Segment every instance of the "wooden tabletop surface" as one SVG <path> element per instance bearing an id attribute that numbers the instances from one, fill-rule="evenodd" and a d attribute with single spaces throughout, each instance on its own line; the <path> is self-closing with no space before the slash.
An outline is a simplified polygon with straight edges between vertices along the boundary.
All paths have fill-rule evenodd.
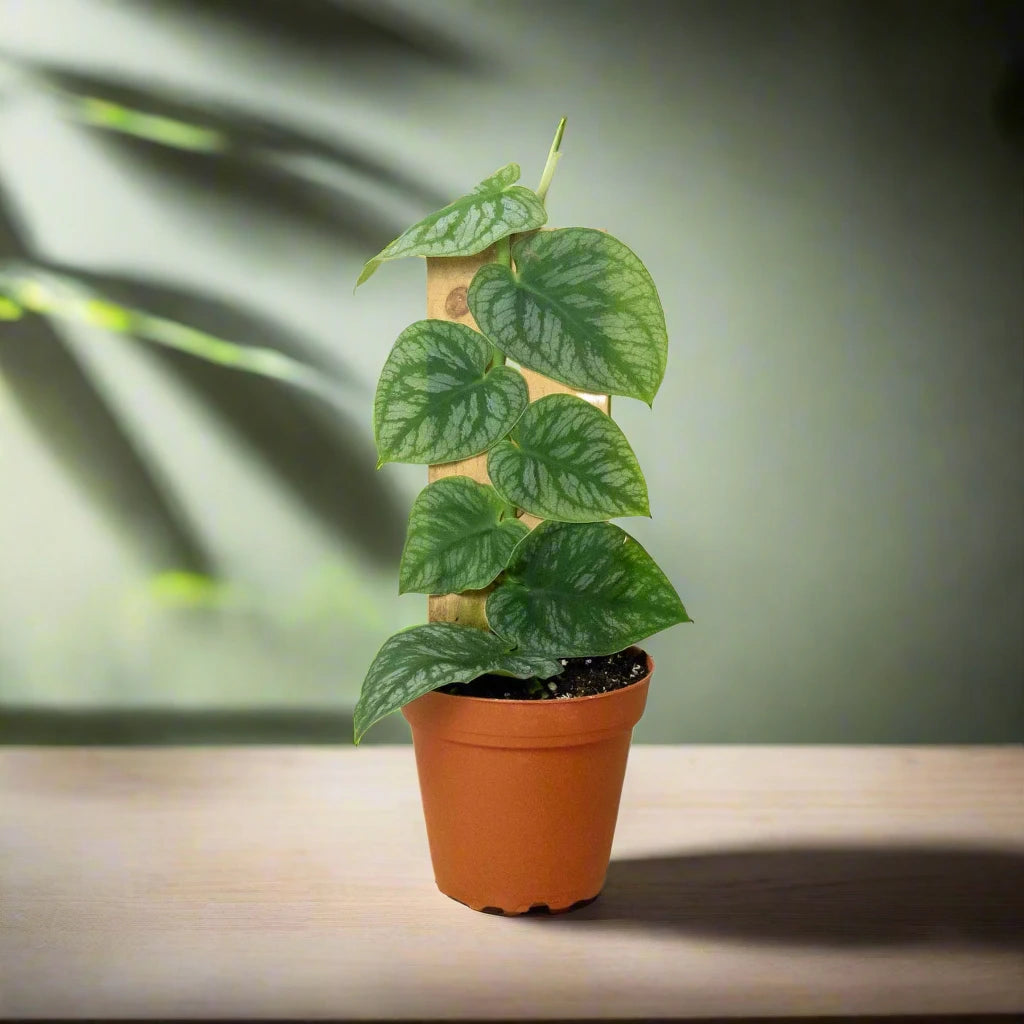
<path id="1" fill-rule="evenodd" d="M 1024 750 L 1012 748 L 633 747 L 605 892 L 592 906 L 567 916 L 508 919 L 475 913 L 439 895 L 432 881 L 411 748 L 0 748 L 0 1015 L 65 1017 L 602 1018 L 741 1017 L 1024 1012 Z"/>

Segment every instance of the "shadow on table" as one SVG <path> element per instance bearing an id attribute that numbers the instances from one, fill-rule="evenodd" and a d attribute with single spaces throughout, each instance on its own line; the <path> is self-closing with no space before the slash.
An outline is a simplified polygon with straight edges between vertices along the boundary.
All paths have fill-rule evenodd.
<path id="1" fill-rule="evenodd" d="M 569 915 L 545 918 L 545 922 L 585 928 L 605 924 L 673 929 L 681 933 L 716 938 L 836 946 L 920 943 L 939 945 L 980 945 L 1024 949 L 1024 852 L 946 845 L 889 848 L 869 846 L 841 845 L 755 848 L 614 860 L 598 901 Z"/>

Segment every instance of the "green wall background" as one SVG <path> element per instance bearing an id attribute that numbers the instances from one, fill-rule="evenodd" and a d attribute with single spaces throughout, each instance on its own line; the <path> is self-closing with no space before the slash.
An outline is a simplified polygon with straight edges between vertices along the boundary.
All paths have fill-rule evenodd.
<path id="1" fill-rule="evenodd" d="M 26 60 L 152 85 L 363 148 L 449 198 L 511 159 L 535 185 L 559 115 L 570 119 L 549 206 L 552 224 L 603 226 L 645 259 L 663 297 L 671 340 L 668 375 L 653 410 L 622 398 L 614 409 L 648 474 L 654 519 L 627 524 L 674 581 L 695 622 L 650 639 L 656 678 L 637 739 L 646 742 L 1019 742 L 1024 736 L 1024 260 L 1020 128 L 1001 126 L 992 105 L 1009 52 L 1009 4 L 800 2 L 414 2 L 351 8 L 401 27 L 418 44 L 404 49 L 372 36 L 329 44 L 224 15 L 224 3 L 0 0 L 0 180 L 45 258 L 99 272 L 129 272 L 237 303 L 288 327 L 347 374 L 342 396 L 354 449 L 372 466 L 370 411 L 375 378 L 395 335 L 424 309 L 423 264 L 390 264 L 354 296 L 351 288 L 363 259 L 392 236 L 358 225 L 360 209 L 400 228 L 431 207 L 358 175 L 345 183 L 352 230 L 316 225 L 211 180 L 187 186 L 155 164 L 124 158 L 25 82 Z M 233 587 L 227 607 L 197 611 L 153 595 L 153 562 L 86 499 L 0 380 L 0 718 L 89 711 L 260 712 L 301 736 L 328 739 L 354 703 L 366 664 L 391 631 L 425 618 L 423 599 L 396 596 L 396 567 L 326 529 L 201 401 L 129 338 L 66 325 L 63 334 L 176 495 Z M 386 484 L 404 511 L 424 481 L 422 469 L 388 466 Z M 398 717 L 375 729 L 376 740 L 405 738 Z M 311 458 L 302 471 L 321 476 L 340 471 Z"/>

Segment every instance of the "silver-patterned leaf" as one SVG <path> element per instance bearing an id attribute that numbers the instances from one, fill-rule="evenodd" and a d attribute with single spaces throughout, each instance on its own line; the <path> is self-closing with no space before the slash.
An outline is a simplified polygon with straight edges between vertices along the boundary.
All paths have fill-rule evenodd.
<path id="1" fill-rule="evenodd" d="M 535 193 L 525 187 L 514 184 L 521 177 L 518 164 L 510 163 L 480 183 L 472 191 L 413 225 L 365 264 L 357 283 L 357 287 L 369 278 L 383 262 L 407 256 L 432 256 L 455 257 L 475 255 L 508 235 L 538 228 L 546 222 L 547 216 L 544 204 Z"/>
<path id="2" fill-rule="evenodd" d="M 528 391 L 521 373 L 503 364 L 486 370 L 493 348 L 481 334 L 462 324 L 430 319 L 413 323 L 400 334 L 383 368 L 375 395 L 374 424 L 379 466 L 389 462 L 436 464 L 455 461 L 481 453 L 510 431 L 528 404 Z"/>
<path id="3" fill-rule="evenodd" d="M 558 657 L 600 656 L 615 653 L 673 624 L 691 621 L 673 587 L 641 545 L 616 525 L 609 523 L 575 524 L 543 522 L 517 546 L 502 580 L 486 601 L 487 622 L 497 634 L 526 649 Z"/>
<path id="4" fill-rule="evenodd" d="M 620 516 L 650 516 L 647 486 L 633 451 L 618 425 L 604 412 L 577 396 L 553 393 L 530 404 L 509 437 L 496 443 L 488 452 L 488 472 L 495 489 L 511 503 L 540 518 L 566 522 L 594 522 Z"/>
<path id="5" fill-rule="evenodd" d="M 527 526 L 515 517 L 515 509 L 491 487 L 464 476 L 450 476 L 430 484 L 420 492 L 413 505 L 399 570 L 400 593 L 413 592 L 432 594 L 456 593 L 486 587 L 504 568 L 515 545 L 529 532 Z"/>
<path id="6" fill-rule="evenodd" d="M 470 682 L 483 674 L 498 672 L 518 678 L 548 678 L 561 672 L 563 666 L 555 659 L 527 654 L 513 649 L 512 645 L 490 632 L 450 623 L 432 623 L 412 627 L 395 634 L 384 643 L 368 670 L 354 714 L 354 736 L 356 744 L 374 723 L 425 693 L 449 684 Z"/>
<path id="7" fill-rule="evenodd" d="M 481 331 L 512 359 L 525 366 L 580 390 L 637 397 L 651 404 L 663 378 L 667 359 L 667 334 L 663 310 L 654 283 L 641 261 L 626 245 L 606 233 L 589 228 L 566 228 L 536 233 L 515 243 L 512 248 L 515 270 L 500 264 L 486 264 L 477 271 L 468 291 L 468 304 Z"/>

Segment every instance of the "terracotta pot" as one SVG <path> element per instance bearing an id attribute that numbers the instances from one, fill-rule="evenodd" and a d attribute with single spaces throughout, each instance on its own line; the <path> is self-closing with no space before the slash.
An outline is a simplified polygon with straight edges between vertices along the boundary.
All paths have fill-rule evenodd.
<path id="1" fill-rule="evenodd" d="M 411 726 L 435 880 L 441 892 L 475 910 L 518 915 L 541 907 L 557 913 L 594 900 L 603 886 L 609 859 L 632 731 L 644 710 L 653 663 L 648 655 L 646 676 L 625 688 L 594 696 L 557 700 L 502 700 L 451 695 L 433 691 L 411 702 L 402 711 Z"/>

